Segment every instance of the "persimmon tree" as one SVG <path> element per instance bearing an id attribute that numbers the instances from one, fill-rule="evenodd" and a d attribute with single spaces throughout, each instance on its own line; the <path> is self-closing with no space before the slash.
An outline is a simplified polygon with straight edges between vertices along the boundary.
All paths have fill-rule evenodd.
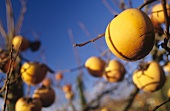
<path id="1" fill-rule="evenodd" d="M 95 38 L 89 41 L 79 44 L 73 44 L 77 41 L 74 41 L 72 30 L 68 30 L 68 34 L 73 45 L 73 49 L 78 67 L 70 69 L 54 71 L 47 66 L 49 65 L 36 61 L 32 61 L 22 56 L 22 52 L 29 49 L 33 52 L 39 50 L 41 43 L 39 40 L 31 41 L 27 39 L 22 35 L 20 33 L 22 28 L 22 24 L 26 10 L 26 1 L 21 1 L 22 6 L 20 15 L 18 20 L 15 24 L 13 13 L 12 5 L 10 0 L 5 0 L 7 13 L 6 17 L 7 21 L 7 32 L 3 26 L 3 23 L 0 23 L 0 33 L 5 42 L 0 51 L 0 69 L 5 76 L 1 90 L 1 95 L 4 99 L 3 111 L 7 110 L 10 111 L 42 111 L 40 109 L 49 107 L 53 104 L 55 104 L 56 93 L 54 89 L 61 91 L 65 96 L 72 111 L 80 110 L 84 111 L 97 110 L 105 111 L 112 110 L 128 111 L 129 109 L 136 110 L 160 110 L 163 106 L 163 110 L 170 110 L 168 103 L 170 100 L 167 94 L 169 87 L 170 69 L 169 58 L 168 56 L 170 52 L 169 43 L 169 21 L 170 11 L 168 1 L 164 0 L 159 1 L 157 0 L 146 0 L 138 7 L 133 7 L 133 2 L 130 0 L 126 1 L 122 0 L 113 0 L 113 3 L 121 10 L 120 14 L 114 11 L 115 15 L 105 29 L 106 31 L 100 34 Z M 92 42 L 94 42 L 104 36 L 107 44 L 107 48 L 101 55 L 97 56 L 91 55 L 85 63 L 81 64 L 78 51 L 75 47 L 81 47 L 87 45 Z M 93 95 L 94 98 L 90 98 L 85 94 L 86 90 L 85 83 L 88 82 L 83 79 L 83 75 L 85 74 L 82 69 L 86 69 L 91 77 L 99 79 L 98 83 L 103 85 L 99 93 Z M 78 74 L 76 81 L 76 89 L 74 89 L 72 83 L 67 83 L 61 84 L 68 72 L 73 72 L 78 70 Z M 125 98 L 121 98 L 119 101 L 112 98 L 114 94 L 124 92 L 122 87 L 125 85 L 130 88 L 129 95 Z M 160 101 L 157 103 L 148 103 L 147 101 L 149 97 L 145 95 L 149 95 L 151 99 L 159 97 Z M 46 78 L 47 72 L 55 73 L 55 81 Z M 33 95 L 30 95 L 30 87 L 35 86 L 36 85 L 41 85 L 34 91 Z M 23 89 L 23 82 L 28 85 L 27 94 L 24 96 Z M 76 103 L 75 102 L 77 95 L 75 94 L 79 94 L 78 98 L 80 102 Z M 58 108 L 62 110 L 70 108 L 66 104 L 66 108 Z M 130 68 L 131 64 L 133 67 L 135 63 L 135 67 Z M 107 5 L 106 1 L 102 1 Z M 150 61 L 147 57 L 151 57 Z"/>

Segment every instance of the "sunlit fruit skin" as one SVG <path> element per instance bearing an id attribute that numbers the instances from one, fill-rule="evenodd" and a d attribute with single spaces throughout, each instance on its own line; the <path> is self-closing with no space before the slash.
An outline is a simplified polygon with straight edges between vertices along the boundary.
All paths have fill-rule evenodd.
<path id="1" fill-rule="evenodd" d="M 163 67 L 164 71 L 170 73 L 170 62 L 169 62 L 164 66 Z"/>
<path id="2" fill-rule="evenodd" d="M 62 72 L 58 72 L 57 74 L 56 72 L 55 78 L 58 82 L 59 81 L 63 79 L 63 73 Z"/>
<path id="3" fill-rule="evenodd" d="M 46 78 L 42 81 L 42 85 L 44 85 L 46 87 L 50 87 L 52 83 L 50 78 Z"/>
<path id="4" fill-rule="evenodd" d="M 48 70 L 47 69 L 45 66 L 37 62 L 27 62 L 23 64 L 21 68 L 21 75 L 22 79 L 26 84 L 31 85 L 36 85 L 40 83 L 46 76 Z"/>
<path id="5" fill-rule="evenodd" d="M 164 35 L 163 34 L 163 29 L 160 23 L 153 18 L 152 15 L 149 15 L 150 18 L 154 28 L 154 32 L 158 34 L 160 36 Z"/>
<path id="6" fill-rule="evenodd" d="M 72 91 L 72 87 L 71 84 L 67 84 L 62 87 L 63 92 L 68 93 L 66 92 L 71 92 Z"/>
<path id="7" fill-rule="evenodd" d="M 41 111 L 42 105 L 41 101 L 39 99 L 35 99 L 22 97 L 18 99 L 15 106 L 15 111 Z"/>
<path id="8" fill-rule="evenodd" d="M 148 67 L 147 69 L 142 71 L 143 70 L 137 70 L 133 73 L 133 77 L 132 78 L 134 83 L 138 88 L 143 90 L 144 91 L 149 92 L 153 92 L 159 90 L 164 84 L 166 80 L 165 74 L 163 69 L 157 62 L 151 61 L 153 62 L 150 62 Z"/>
<path id="9" fill-rule="evenodd" d="M 74 97 L 74 93 L 71 91 L 65 93 L 65 98 L 68 100 L 72 100 Z"/>
<path id="10" fill-rule="evenodd" d="M 91 56 L 93 57 L 88 58 L 85 63 L 85 66 L 89 73 L 90 74 L 95 77 L 101 77 L 103 74 L 103 72 L 105 68 L 105 61 L 100 58 L 96 56 Z"/>
<path id="11" fill-rule="evenodd" d="M 108 47 L 112 52 L 114 55 L 121 59 L 128 61 L 135 61 L 140 59 L 144 57 L 149 54 L 149 53 L 152 49 L 154 45 L 155 36 L 154 31 L 153 25 L 150 19 L 147 14 L 142 11 L 138 9 L 132 8 L 128 9 L 127 9 L 114 18 L 108 25 L 106 29 L 105 35 L 105 39 Z"/>
<path id="12" fill-rule="evenodd" d="M 117 60 L 113 60 L 115 59 L 111 60 L 110 60 L 108 65 L 105 69 L 105 72 L 103 76 L 108 82 L 117 82 L 122 81 L 126 72 L 126 70 L 123 64 Z"/>
<path id="13" fill-rule="evenodd" d="M 48 107 L 52 105 L 54 103 L 55 99 L 55 91 L 50 87 L 46 88 L 48 87 L 42 87 L 37 89 L 36 89 L 33 94 L 32 97 L 38 99 L 40 99 L 42 103 L 43 108 L 44 107 Z"/>
<path id="14" fill-rule="evenodd" d="M 165 23 L 165 18 L 163 8 L 161 3 L 157 4 L 152 7 L 152 18 L 158 22 L 159 23 Z M 168 4 L 166 4 L 167 12 L 168 16 L 170 16 L 170 5 Z"/>
<path id="15" fill-rule="evenodd" d="M 170 97 L 170 87 L 167 92 L 167 96 Z"/>
<path id="16" fill-rule="evenodd" d="M 29 40 L 28 40 L 20 35 L 18 35 L 14 37 L 12 41 L 13 47 L 17 52 L 20 48 L 21 51 L 24 51 L 28 49 L 29 48 L 29 44 L 30 44 Z"/>

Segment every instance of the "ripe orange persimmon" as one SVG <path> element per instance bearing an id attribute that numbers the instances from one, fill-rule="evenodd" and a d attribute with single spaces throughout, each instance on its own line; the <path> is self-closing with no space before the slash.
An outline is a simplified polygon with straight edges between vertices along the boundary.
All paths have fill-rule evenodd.
<path id="1" fill-rule="evenodd" d="M 71 91 L 65 93 L 65 98 L 68 100 L 72 100 L 74 97 L 74 93 Z"/>
<path id="2" fill-rule="evenodd" d="M 51 85 L 51 79 L 50 78 L 46 78 L 42 81 L 42 85 L 44 85 L 46 87 L 50 87 Z"/>
<path id="3" fill-rule="evenodd" d="M 126 72 L 124 65 L 119 61 L 117 60 L 110 60 L 108 66 L 105 68 L 105 72 L 103 76 L 107 81 L 112 82 L 118 82 L 122 80 L 123 80 L 124 76 Z"/>
<path id="4" fill-rule="evenodd" d="M 67 84 L 62 87 L 63 92 L 67 93 L 68 92 L 72 91 L 72 87 L 71 84 Z"/>
<path id="5" fill-rule="evenodd" d="M 170 87 L 167 92 L 167 96 L 170 97 Z"/>
<path id="6" fill-rule="evenodd" d="M 46 67 L 42 64 L 38 62 L 27 62 L 23 64 L 21 68 L 21 76 L 24 82 L 28 84 L 29 85 L 36 85 L 42 81 L 46 76 L 48 70 L 47 67 Z"/>
<path id="7" fill-rule="evenodd" d="M 167 72 L 170 73 L 170 62 L 168 62 L 164 67 L 163 65 L 163 69 Z"/>
<path id="8" fill-rule="evenodd" d="M 54 103 L 55 99 L 55 91 L 50 87 L 41 87 L 37 89 L 36 89 L 33 94 L 32 97 L 38 99 L 40 99 L 42 103 L 43 108 L 44 107 L 48 107 Z"/>
<path id="9" fill-rule="evenodd" d="M 58 82 L 59 81 L 63 79 L 63 73 L 61 72 L 57 72 L 55 76 L 55 78 Z"/>
<path id="10" fill-rule="evenodd" d="M 152 18 L 159 23 L 164 23 L 165 21 L 164 13 L 163 8 L 161 3 L 157 4 L 152 7 Z M 166 4 L 167 12 L 168 16 L 170 16 L 170 5 L 168 4 Z"/>
<path id="11" fill-rule="evenodd" d="M 154 32 L 158 34 L 160 37 L 163 33 L 163 29 L 160 23 L 155 20 L 154 19 L 152 16 L 153 15 L 149 15 L 150 18 L 154 28 Z"/>
<path id="12" fill-rule="evenodd" d="M 85 63 L 85 66 L 88 71 L 92 76 L 97 77 L 101 77 L 103 74 L 103 72 L 105 68 L 105 61 L 104 61 L 100 58 L 96 56 L 91 56 L 93 57 L 88 58 Z"/>
<path id="13" fill-rule="evenodd" d="M 136 70 L 133 74 L 133 81 L 134 83 L 138 88 L 143 90 L 147 92 L 153 92 L 159 90 L 164 84 L 166 80 L 165 74 L 163 69 L 157 62 L 153 61 L 147 64 L 149 65 L 147 69 L 143 70 Z"/>
<path id="14" fill-rule="evenodd" d="M 23 97 L 22 97 L 18 99 L 15 105 L 15 111 L 41 111 L 42 105 L 41 101 L 39 99 L 35 99 Z"/>
<path id="15" fill-rule="evenodd" d="M 12 41 L 13 47 L 14 49 L 18 51 L 20 49 L 22 51 L 24 51 L 28 49 L 29 48 L 29 44 L 30 44 L 29 40 L 28 40 L 22 36 L 20 35 L 18 35 L 14 37 Z"/>
<path id="16" fill-rule="evenodd" d="M 152 23 L 150 19 L 146 13 L 138 9 L 132 8 L 128 9 L 127 9 L 114 18 L 108 25 L 106 29 L 105 36 L 106 42 L 108 47 L 112 52 L 114 55 L 121 59 L 129 61 L 135 61 L 140 59 L 144 57 L 149 54 L 149 53 L 152 49 L 154 45 L 154 41 L 155 37 L 153 24 Z"/>

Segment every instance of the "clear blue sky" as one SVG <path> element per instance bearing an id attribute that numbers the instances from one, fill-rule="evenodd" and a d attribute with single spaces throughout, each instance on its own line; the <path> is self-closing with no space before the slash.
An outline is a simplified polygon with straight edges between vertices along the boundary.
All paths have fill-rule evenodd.
<path id="1" fill-rule="evenodd" d="M 46 58 L 46 64 L 50 67 L 56 72 L 59 70 L 69 69 L 77 67 L 77 63 L 74 55 L 73 48 L 74 48 L 71 43 L 68 33 L 68 29 L 72 30 L 74 37 L 75 43 L 81 43 L 89 40 L 90 39 L 79 26 L 79 23 L 83 23 L 93 38 L 100 34 L 105 32 L 105 29 L 108 23 L 113 19 L 114 15 L 109 12 L 109 11 L 103 3 L 102 0 L 28 0 L 27 5 L 27 12 L 26 12 L 21 33 L 23 36 L 31 40 L 33 40 L 36 38 L 34 33 L 38 34 L 38 38 L 41 40 L 42 44 L 40 51 L 33 53 L 29 50 L 23 53 L 24 56 L 30 60 L 41 60 L 40 56 L 40 52 L 44 49 L 44 54 Z M 99 56 L 101 52 L 98 51 L 93 43 L 91 43 L 83 47 L 77 47 L 80 57 L 82 65 L 90 56 Z M 6 26 L 6 22 L 5 17 L 6 17 L 5 6 L 5 0 L 0 0 L 0 17 L 3 22 L 3 25 Z M 20 0 L 11 0 L 13 5 L 15 20 L 16 21 L 19 15 L 20 7 Z M 74 72 L 65 74 L 65 82 L 71 83 L 75 82 L 75 77 L 78 72 Z M 103 51 L 107 49 L 104 37 L 99 40 L 95 42 L 99 48 Z M 133 7 L 138 7 L 144 0 L 133 0 Z M 94 78 L 88 75 L 87 71 L 83 70 L 85 75 L 87 76 L 85 82 L 94 80 Z M 115 11 L 120 12 L 116 6 L 115 6 L 111 0 L 107 0 L 111 6 Z"/>

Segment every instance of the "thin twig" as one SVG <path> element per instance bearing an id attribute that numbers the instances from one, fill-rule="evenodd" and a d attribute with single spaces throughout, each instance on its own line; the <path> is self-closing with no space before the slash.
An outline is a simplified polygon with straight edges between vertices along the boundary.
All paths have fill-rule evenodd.
<path id="1" fill-rule="evenodd" d="M 4 28 L 1 20 L 0 21 L 0 32 L 2 36 L 4 39 L 5 41 L 7 36 Z"/>
<path id="2" fill-rule="evenodd" d="M 166 0 L 161 0 L 162 5 L 164 14 L 165 22 L 166 27 L 165 34 L 166 39 L 169 40 L 169 19 L 166 7 Z M 166 45 L 167 45 L 167 44 L 166 43 Z"/>
<path id="3" fill-rule="evenodd" d="M 129 6 L 131 8 L 133 8 L 132 1 L 130 0 L 128 0 Z"/>
<path id="4" fill-rule="evenodd" d="M 108 0 L 102 0 L 102 2 L 112 15 L 115 15 L 113 16 L 120 14 L 114 10 L 113 9 L 107 1 Z"/>
<path id="5" fill-rule="evenodd" d="M 153 2 L 158 1 L 156 0 L 149 0 L 147 1 L 137 8 L 141 10 L 143 7 Z"/>
<path id="6" fill-rule="evenodd" d="M 169 102 L 170 102 L 170 98 L 167 99 L 169 100 L 167 100 L 154 108 L 152 111 L 155 111 L 163 105 Z"/>
<path id="7" fill-rule="evenodd" d="M 81 69 L 85 67 L 84 65 L 81 65 L 75 68 L 69 69 L 67 70 L 68 69 L 65 70 L 61 70 L 57 72 L 60 72 L 65 73 L 69 72 L 73 72 Z"/>
<path id="8" fill-rule="evenodd" d="M 13 12 L 12 5 L 10 0 L 6 0 L 6 10 L 7 22 L 8 36 L 9 36 L 8 39 L 8 48 L 10 48 L 11 43 L 12 39 L 15 34 L 14 33 L 14 17 Z"/>
<path id="9" fill-rule="evenodd" d="M 82 22 L 78 22 L 79 25 L 82 30 L 86 35 L 90 40 L 92 37 L 90 33 L 86 27 Z M 99 48 L 98 44 L 94 43 L 95 48 L 100 52 L 98 53 L 102 52 L 101 47 L 101 45 Z M 73 41 L 72 43 L 74 43 Z"/>
<path id="10" fill-rule="evenodd" d="M 81 47 L 91 42 L 94 42 L 100 38 L 106 35 L 105 34 L 105 33 L 101 34 L 100 34 L 95 38 L 86 42 L 80 44 L 76 44 L 72 45 L 75 47 L 77 46 Z"/>
<path id="11" fill-rule="evenodd" d="M 89 111 L 91 109 L 98 108 L 93 106 L 93 105 L 95 102 L 99 102 L 103 96 L 107 95 L 108 94 L 117 89 L 119 85 L 117 85 L 109 89 L 104 91 L 97 96 L 96 97 L 96 98 L 90 101 L 86 106 L 83 111 Z M 98 106 L 99 106 L 99 104 L 95 105 Z"/>
<path id="12" fill-rule="evenodd" d="M 14 63 L 13 65 L 14 60 L 12 54 L 13 56 L 12 52 L 13 54 L 13 46 L 11 47 L 10 56 L 10 63 L 9 68 L 6 75 L 7 75 L 5 83 L 4 87 L 5 85 L 5 91 L 6 89 L 5 94 L 4 102 L 3 111 L 7 110 L 6 109 L 6 106 L 7 98 L 9 90 L 9 84 L 12 73 L 13 69 L 13 67 Z"/>
<path id="13" fill-rule="evenodd" d="M 21 10 L 19 18 L 15 27 L 15 33 L 18 34 L 20 33 L 22 25 L 24 19 L 24 15 L 25 15 L 27 9 L 26 4 L 26 2 L 22 0 L 20 0 L 21 2 L 22 7 Z"/>

